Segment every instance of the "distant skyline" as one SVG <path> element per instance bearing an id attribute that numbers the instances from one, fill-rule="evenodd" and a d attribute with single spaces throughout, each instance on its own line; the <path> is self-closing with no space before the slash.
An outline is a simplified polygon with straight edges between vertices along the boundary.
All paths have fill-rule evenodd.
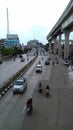
<path id="1" fill-rule="evenodd" d="M 9 20 L 9 26 L 10 34 L 18 34 L 19 38 L 21 43 L 24 43 L 25 46 L 27 43 L 27 41 L 35 39 L 39 40 L 39 42 L 42 42 L 44 44 L 48 42 L 46 39 L 47 34 L 51 31 L 51 30 L 62 14 L 68 4 L 70 0 L 60 0 L 62 1 L 56 0 L 30 0 L 32 1 L 26 0 L 0 0 L 0 39 L 2 38 L 6 38 L 7 30 L 7 19 L 6 8 L 8 8 Z M 72 35 L 71 36 L 72 38 Z"/>

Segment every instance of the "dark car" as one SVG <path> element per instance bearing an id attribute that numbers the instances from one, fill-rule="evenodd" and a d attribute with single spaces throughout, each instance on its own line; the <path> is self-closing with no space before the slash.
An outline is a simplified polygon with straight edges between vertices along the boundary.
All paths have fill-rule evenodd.
<path id="1" fill-rule="evenodd" d="M 0 64 L 4 63 L 3 62 L 2 58 L 1 60 L 0 58 Z"/>
<path id="2" fill-rule="evenodd" d="M 20 54 L 19 57 L 20 58 L 22 58 L 24 56 Z"/>
<path id="3" fill-rule="evenodd" d="M 49 59 L 48 61 L 47 59 L 45 62 L 45 65 L 49 65 L 50 63 Z"/>

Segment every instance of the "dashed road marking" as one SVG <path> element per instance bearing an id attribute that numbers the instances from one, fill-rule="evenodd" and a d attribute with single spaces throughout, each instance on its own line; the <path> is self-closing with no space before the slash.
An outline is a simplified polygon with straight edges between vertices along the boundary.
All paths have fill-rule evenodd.
<path id="1" fill-rule="evenodd" d="M 26 108 L 26 107 L 25 105 L 21 113 L 23 114 Z"/>

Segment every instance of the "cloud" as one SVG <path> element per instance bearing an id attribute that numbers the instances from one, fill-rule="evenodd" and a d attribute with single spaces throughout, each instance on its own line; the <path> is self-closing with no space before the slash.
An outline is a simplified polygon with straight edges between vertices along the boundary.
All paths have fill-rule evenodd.
<path id="1" fill-rule="evenodd" d="M 59 18 L 63 11 L 67 5 L 69 1 L 70 0 L 60 0 L 62 1 L 56 0 L 0 0 L 0 31 L 0 37 L 5 37 L 7 32 L 7 23 L 6 8 L 8 8 L 9 17 L 9 21 L 10 33 L 18 34 L 21 42 L 26 43 L 28 42 L 26 41 L 33 39 L 34 37 L 39 40 L 45 43 L 46 43 L 46 37 L 47 35 L 51 30 Z"/>
<path id="2" fill-rule="evenodd" d="M 39 40 L 39 42 L 46 43 L 47 42 L 46 38 L 47 32 L 45 27 L 38 25 L 36 25 L 32 27 L 27 31 L 22 33 L 24 34 L 22 35 L 23 34 L 19 34 L 21 37 L 22 40 L 22 36 L 24 40 L 23 41 L 26 45 L 27 41 L 35 39 Z"/>

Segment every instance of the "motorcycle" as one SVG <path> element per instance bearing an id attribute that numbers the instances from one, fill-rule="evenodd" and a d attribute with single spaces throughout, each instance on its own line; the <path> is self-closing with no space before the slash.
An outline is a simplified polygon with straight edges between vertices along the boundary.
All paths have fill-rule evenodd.
<path id="1" fill-rule="evenodd" d="M 43 61 L 43 56 L 42 59 Z"/>
<path id="2" fill-rule="evenodd" d="M 26 107 L 27 112 L 29 115 L 32 111 L 32 107 L 33 109 L 32 104 L 32 98 L 31 98 L 27 100 Z"/>
<path id="3" fill-rule="evenodd" d="M 46 96 L 49 97 L 50 96 L 49 92 L 50 88 L 47 84 L 46 88 L 45 92 L 46 90 Z"/>
<path id="4" fill-rule="evenodd" d="M 30 106 L 27 106 L 26 110 L 27 108 L 27 114 L 30 114 L 32 111 L 32 105 L 28 105 Z"/>
<path id="5" fill-rule="evenodd" d="M 39 88 L 39 93 L 42 93 L 42 88 Z"/>
<path id="6" fill-rule="evenodd" d="M 46 96 L 49 97 L 50 93 L 49 95 L 49 91 L 50 90 L 46 89 Z"/>

